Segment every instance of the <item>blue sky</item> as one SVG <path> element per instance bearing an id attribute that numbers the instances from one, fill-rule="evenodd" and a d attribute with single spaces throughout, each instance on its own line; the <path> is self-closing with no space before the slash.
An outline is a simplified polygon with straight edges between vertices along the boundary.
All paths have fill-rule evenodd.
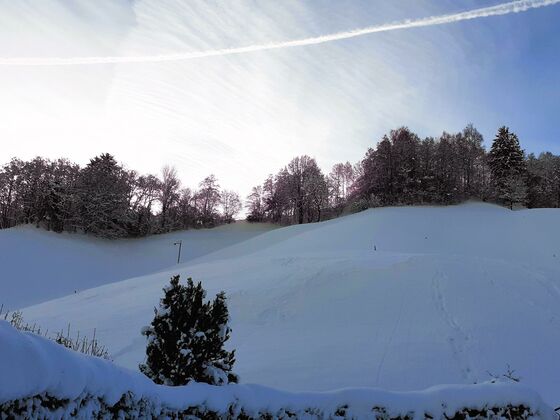
<path id="1" fill-rule="evenodd" d="M 176 166 L 186 183 L 194 186 L 203 176 L 214 172 L 225 187 L 237 189 L 244 194 L 270 172 L 275 172 L 293 156 L 306 153 L 315 157 L 326 172 L 336 161 L 356 161 L 389 130 L 405 124 L 422 137 L 460 130 L 471 121 L 483 134 L 488 146 L 499 125 L 507 125 L 519 135 L 523 147 L 529 152 L 548 150 L 560 154 L 560 131 L 557 121 L 560 99 L 560 4 L 527 11 L 436 26 L 392 31 L 318 45 L 194 60 L 183 62 L 88 65 L 69 67 L 0 67 L 0 112 L 5 118 L 0 124 L 1 162 L 13 157 L 66 156 L 83 164 L 91 156 L 107 151 L 139 171 L 157 173 L 166 162 Z M 443 0 L 405 0 L 269 1 L 243 0 L 228 2 L 191 0 L 66 2 L 61 0 L 34 2 L 0 0 L 0 57 L 53 57 L 146 55 L 225 48 L 310 37 L 406 19 L 413 19 L 496 5 L 501 1 Z"/>

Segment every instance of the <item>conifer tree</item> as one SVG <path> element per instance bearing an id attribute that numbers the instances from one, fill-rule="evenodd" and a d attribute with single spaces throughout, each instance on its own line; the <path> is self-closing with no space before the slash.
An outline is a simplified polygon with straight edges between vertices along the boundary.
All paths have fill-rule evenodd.
<path id="1" fill-rule="evenodd" d="M 524 152 L 520 147 L 518 137 L 513 133 L 511 133 L 507 127 L 503 126 L 499 130 L 490 150 L 488 161 L 498 197 L 512 208 L 515 203 L 524 201 L 526 193 L 525 177 L 526 167 Z"/>
<path id="2" fill-rule="evenodd" d="M 111 154 L 103 154 L 90 160 L 89 164 L 81 171 L 76 185 L 77 193 L 75 198 L 77 206 L 76 224 L 86 233 L 109 238 L 126 236 L 126 227 L 129 220 L 129 198 L 131 189 L 126 172 Z"/>
<path id="3" fill-rule="evenodd" d="M 164 296 L 160 301 L 159 308 L 155 309 L 155 315 L 151 325 L 143 328 L 142 333 L 148 339 L 146 364 L 140 364 L 140 370 L 156 383 L 173 386 L 184 385 L 192 381 L 220 385 L 238 382 L 238 376 L 231 372 L 235 361 L 234 351 L 225 351 L 224 344 L 229 338 L 231 330 L 228 326 L 228 312 L 224 291 L 217 294 L 213 302 L 204 301 L 206 293 L 200 282 L 195 285 L 190 277 L 185 285 L 179 284 L 179 275 L 172 277 L 169 285 L 164 288 Z"/>

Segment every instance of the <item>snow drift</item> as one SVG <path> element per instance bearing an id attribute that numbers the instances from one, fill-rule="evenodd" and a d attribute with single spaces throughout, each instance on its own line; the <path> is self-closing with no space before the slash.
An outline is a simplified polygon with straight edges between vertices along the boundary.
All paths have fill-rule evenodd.
<path id="1" fill-rule="evenodd" d="M 265 413 L 276 417 L 288 413 L 311 418 L 352 417 L 372 417 L 374 413 L 393 416 L 406 415 L 422 417 L 426 414 L 438 419 L 468 410 L 484 413 L 490 412 L 506 419 L 508 413 L 522 413 L 544 419 L 554 419 L 553 413 L 535 392 L 516 384 L 486 384 L 462 386 L 441 386 L 419 392 L 395 393 L 371 389 L 349 389 L 324 393 L 289 393 L 255 385 L 230 385 L 219 387 L 196 383 L 180 387 L 157 386 L 141 374 L 120 368 L 105 360 L 76 353 L 42 337 L 17 331 L 6 322 L 0 321 L 0 407 L 5 414 L 9 410 L 19 410 L 18 414 L 33 417 L 49 414 L 54 417 L 74 416 L 125 413 L 130 417 L 149 415 L 193 412 L 200 415 L 210 412 L 223 416 L 234 417 L 242 413 L 253 418 Z M 109 408 L 115 411 L 102 411 Z"/>

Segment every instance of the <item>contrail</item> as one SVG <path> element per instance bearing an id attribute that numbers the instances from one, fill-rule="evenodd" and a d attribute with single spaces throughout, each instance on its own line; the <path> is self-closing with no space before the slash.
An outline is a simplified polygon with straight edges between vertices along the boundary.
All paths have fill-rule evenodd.
<path id="1" fill-rule="evenodd" d="M 487 7 L 451 14 L 404 20 L 336 33 L 302 39 L 239 47 L 180 53 L 156 55 L 72 57 L 68 58 L 56 57 L 49 58 L 45 57 L 0 58 L 0 65 L 7 66 L 66 66 L 92 64 L 134 63 L 166 62 L 190 60 L 200 58 L 231 55 L 270 50 L 296 47 L 314 45 L 352 38 L 381 32 L 445 24 L 474 19 L 523 12 L 531 9 L 554 5 L 560 2 L 560 0 L 518 0 Z"/>

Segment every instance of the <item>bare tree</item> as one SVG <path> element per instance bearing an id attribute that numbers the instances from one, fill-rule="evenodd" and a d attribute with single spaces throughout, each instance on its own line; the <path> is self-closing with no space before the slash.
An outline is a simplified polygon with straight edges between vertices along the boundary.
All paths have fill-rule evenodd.
<path id="1" fill-rule="evenodd" d="M 159 200 L 161 204 L 160 227 L 162 231 L 168 231 L 172 229 L 169 217 L 170 208 L 174 206 L 179 198 L 179 194 L 180 182 L 178 178 L 176 168 L 166 165 L 162 170 L 162 178 L 160 186 Z"/>
<path id="2" fill-rule="evenodd" d="M 332 207 L 339 208 L 345 205 L 350 193 L 350 189 L 355 180 L 355 173 L 354 168 L 350 162 L 338 163 L 333 166 L 328 178 L 330 203 Z"/>
<path id="3" fill-rule="evenodd" d="M 131 210 L 134 216 L 135 220 L 134 226 L 131 233 L 136 236 L 143 236 L 151 233 L 153 226 L 153 208 L 161 193 L 162 183 L 155 175 L 144 175 L 138 176 L 131 174 L 130 180 L 133 187 L 130 202 Z"/>
<path id="4" fill-rule="evenodd" d="M 179 223 L 180 228 L 186 229 L 191 227 L 195 227 L 198 219 L 198 211 L 196 207 L 194 197 L 192 191 L 188 188 L 183 188 L 180 193 L 180 197 L 178 201 L 177 209 L 177 213 L 176 217 Z"/>
<path id="5" fill-rule="evenodd" d="M 234 221 L 234 217 L 241 211 L 242 207 L 241 200 L 239 194 L 233 191 L 229 190 L 222 190 L 221 195 L 220 201 L 222 208 L 222 214 L 225 222 L 230 223 Z"/>
<path id="6" fill-rule="evenodd" d="M 252 192 L 247 196 L 246 205 L 248 211 L 247 220 L 253 222 L 259 222 L 264 220 L 265 214 L 265 207 L 263 194 L 263 190 L 262 186 L 257 186 L 252 188 Z"/>
<path id="7" fill-rule="evenodd" d="M 304 224 L 306 213 L 309 222 L 312 218 L 311 213 L 311 196 L 310 192 L 313 187 L 314 182 L 318 182 L 319 176 L 321 172 L 315 160 L 307 155 L 294 158 L 287 166 L 288 181 L 290 189 L 289 196 L 293 206 L 297 224 Z"/>
<path id="8" fill-rule="evenodd" d="M 217 209 L 220 202 L 220 187 L 214 175 L 210 175 L 200 182 L 198 190 L 195 195 L 195 202 L 200 215 L 200 221 L 203 226 L 212 226 L 216 224 L 218 214 Z"/>

